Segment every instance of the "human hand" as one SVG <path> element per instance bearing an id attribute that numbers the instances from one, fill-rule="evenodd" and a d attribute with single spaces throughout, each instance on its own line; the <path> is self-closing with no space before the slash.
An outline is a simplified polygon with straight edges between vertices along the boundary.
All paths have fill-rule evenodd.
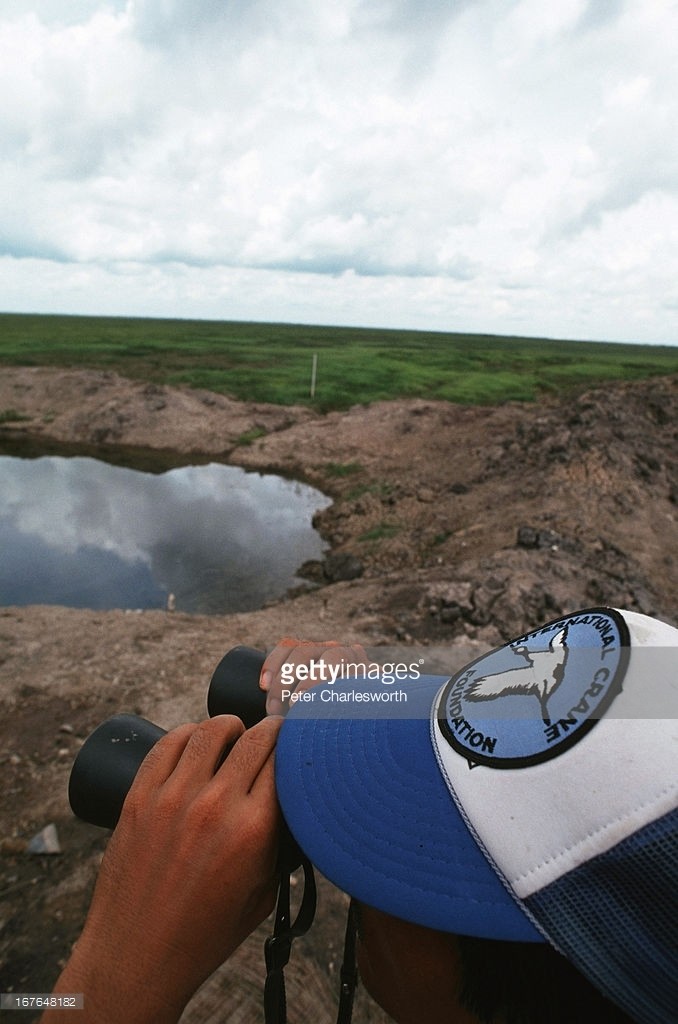
<path id="1" fill-rule="evenodd" d="M 178 1020 L 191 995 L 273 909 L 277 887 L 276 862 L 280 817 L 274 787 L 273 754 L 281 719 L 268 717 L 247 732 L 235 716 L 218 716 L 199 724 L 184 725 L 168 733 L 153 747 L 139 769 L 103 859 L 84 930 L 54 991 L 84 992 L 87 1020 L 93 1024 L 170 1024 Z M 60 1011 L 47 1011 L 41 1024 L 63 1019 Z"/>
<path id="2" fill-rule="evenodd" d="M 304 692 L 320 682 L 334 681 L 338 678 L 348 678 L 367 675 L 372 663 L 361 644 L 345 644 L 335 641 L 318 642 L 287 637 L 280 640 L 264 662 L 260 677 L 260 687 L 268 693 L 266 707 L 267 714 L 277 715 L 285 713 L 291 702 L 291 694 Z"/>

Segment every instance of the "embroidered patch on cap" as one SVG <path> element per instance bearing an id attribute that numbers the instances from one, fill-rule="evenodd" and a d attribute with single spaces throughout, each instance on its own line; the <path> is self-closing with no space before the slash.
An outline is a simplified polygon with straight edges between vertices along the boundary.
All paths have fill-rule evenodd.
<path id="1" fill-rule="evenodd" d="M 451 678 L 440 695 L 436 713 L 440 729 L 450 746 L 468 761 L 470 766 L 483 765 L 494 768 L 520 768 L 552 759 L 579 741 L 597 723 L 621 689 L 629 658 L 629 632 L 621 615 L 614 610 L 593 608 L 560 618 L 479 658 Z"/>

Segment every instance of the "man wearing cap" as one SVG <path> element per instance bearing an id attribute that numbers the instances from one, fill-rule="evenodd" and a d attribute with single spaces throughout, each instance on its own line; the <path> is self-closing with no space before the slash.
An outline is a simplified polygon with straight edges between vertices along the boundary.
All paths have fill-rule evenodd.
<path id="1" fill-rule="evenodd" d="M 273 779 L 273 748 L 276 742 L 275 785 L 285 819 L 304 854 L 358 903 L 359 969 L 369 992 L 400 1023 L 525 1024 L 590 1019 L 602 1024 L 668 1024 L 676 1021 L 676 792 L 675 661 L 678 631 L 654 619 L 612 609 L 585 609 L 545 625 L 467 666 L 448 681 L 422 675 L 406 681 L 407 701 L 382 704 L 383 683 L 369 673 L 362 681 L 335 679 L 332 692 L 355 695 L 343 701 L 318 699 L 294 701 L 286 721 L 271 717 L 244 734 L 229 715 L 167 734 L 141 768 L 107 852 L 85 931 L 55 991 L 87 991 L 95 1022 L 175 1021 L 192 992 L 272 908 L 277 813 Z M 282 667 L 314 655 L 314 647 L 286 644 L 272 652 L 261 675 L 275 708 Z M 356 652 L 319 646 L 335 660 Z M 228 758 L 214 773 L 224 747 L 234 743 Z M 143 928 L 131 929 L 143 906 Z"/>
<path id="2" fill-rule="evenodd" d="M 573 1007 L 595 1009 L 597 1021 L 625 1019 L 597 997 L 600 991 L 633 1020 L 654 1022 L 678 1020 L 678 975 L 675 889 L 678 865 L 676 654 L 678 631 L 648 616 L 598 607 L 566 615 L 474 661 L 449 680 L 424 676 L 408 681 L 406 704 L 371 704 L 366 698 L 382 684 L 373 680 L 336 682 L 333 688 L 364 695 L 357 702 L 294 702 L 282 731 L 276 755 L 277 790 L 284 817 L 299 844 L 322 873 L 363 905 L 440 934 L 429 938 L 430 962 L 467 965 L 466 978 L 474 990 L 470 1004 L 504 1020 L 502 997 L 493 999 L 497 972 L 527 1021 L 567 1020 L 566 999 L 578 989 Z M 362 972 L 379 1001 L 393 1014 L 406 996 L 396 994 L 398 973 L 408 961 L 408 931 L 369 911 L 363 911 L 364 933 L 372 940 Z M 401 990 L 417 984 L 434 999 L 421 965 L 408 971 Z M 389 959 L 394 969 L 387 985 L 381 984 Z M 374 946 L 387 950 L 375 966 Z"/>

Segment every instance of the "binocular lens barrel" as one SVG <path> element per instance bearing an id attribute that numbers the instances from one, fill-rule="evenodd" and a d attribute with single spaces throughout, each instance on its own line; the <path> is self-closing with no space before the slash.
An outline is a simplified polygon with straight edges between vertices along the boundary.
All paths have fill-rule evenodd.
<path id="1" fill-rule="evenodd" d="M 89 823 L 112 829 L 117 824 L 124 801 L 140 766 L 149 751 L 167 731 L 143 718 L 129 714 L 117 714 L 96 728 L 82 746 L 73 765 L 69 782 L 69 801 L 74 814 Z M 249 728 L 265 717 L 266 693 L 259 688 L 259 679 L 265 656 L 261 651 L 239 645 L 229 651 L 218 664 L 209 686 L 207 701 L 209 717 L 221 714 L 235 714 Z"/>
<path id="2" fill-rule="evenodd" d="M 261 651 L 241 645 L 233 648 L 225 654 L 215 669 L 209 687 L 207 698 L 207 706 L 209 718 L 221 714 L 234 714 L 242 720 L 246 728 L 250 728 L 266 716 L 266 692 L 260 689 L 259 680 L 265 656 Z"/>
<path id="3" fill-rule="evenodd" d="M 73 766 L 69 782 L 69 799 L 71 807 L 76 815 L 89 823 L 113 829 L 117 823 L 127 793 L 145 756 L 166 731 L 140 716 L 118 713 L 98 726 L 80 749 Z"/>

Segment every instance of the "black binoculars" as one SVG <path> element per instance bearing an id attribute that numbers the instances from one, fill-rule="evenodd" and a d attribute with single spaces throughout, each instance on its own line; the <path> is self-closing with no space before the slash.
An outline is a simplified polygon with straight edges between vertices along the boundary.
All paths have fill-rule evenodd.
<path id="1" fill-rule="evenodd" d="M 117 714 L 99 725 L 82 746 L 73 765 L 69 782 L 69 799 L 72 810 L 80 818 L 92 824 L 112 829 L 117 824 L 126 795 L 145 756 L 166 731 L 146 719 L 130 714 Z M 235 714 L 249 728 L 265 717 L 266 693 L 259 688 L 259 677 L 266 654 L 245 646 L 236 646 L 224 656 L 215 670 L 208 689 L 207 708 L 210 717 L 221 714 Z"/>

